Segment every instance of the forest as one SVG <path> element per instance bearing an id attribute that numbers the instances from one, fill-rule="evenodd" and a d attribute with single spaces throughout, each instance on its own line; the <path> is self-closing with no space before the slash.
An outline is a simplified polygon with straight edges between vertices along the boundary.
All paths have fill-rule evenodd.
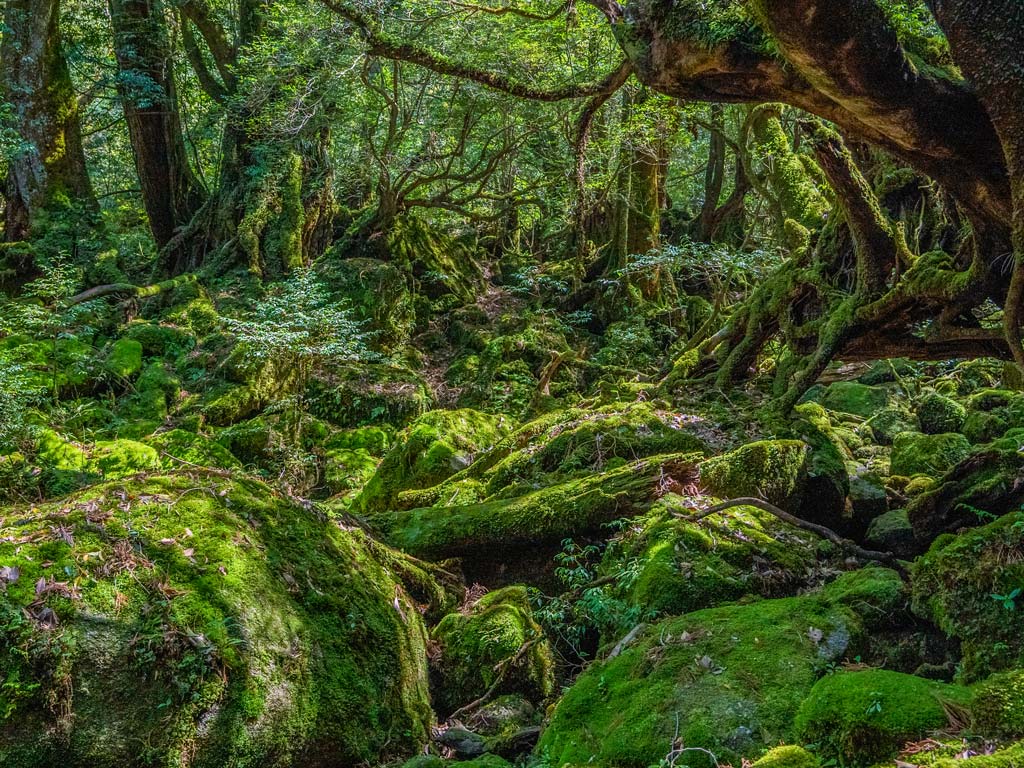
<path id="1" fill-rule="evenodd" d="M 0 0 L 0 768 L 1024 768 L 1024 1 L 995 0 Z"/>

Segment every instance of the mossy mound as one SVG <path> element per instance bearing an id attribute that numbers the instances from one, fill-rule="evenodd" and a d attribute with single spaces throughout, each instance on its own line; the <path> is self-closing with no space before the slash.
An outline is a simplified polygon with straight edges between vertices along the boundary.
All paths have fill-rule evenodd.
<path id="1" fill-rule="evenodd" d="M 142 442 L 158 451 L 161 468 L 175 470 L 193 466 L 226 469 L 233 469 L 242 467 L 240 461 L 222 445 L 207 437 L 181 429 L 175 429 L 148 436 Z"/>
<path id="2" fill-rule="evenodd" d="M 388 423 L 403 426 L 433 407 L 433 397 L 426 382 L 410 369 L 401 366 L 379 363 L 358 365 L 349 365 L 317 372 L 307 388 L 306 397 L 310 410 L 314 415 L 340 427 L 351 428 L 371 424 Z"/>
<path id="3" fill-rule="evenodd" d="M 1008 435 L 974 454 L 911 499 L 906 509 L 920 548 L 925 549 L 939 534 L 973 526 L 1016 509 L 1024 502 L 1024 487 L 1015 480 L 1024 466 L 1024 456 L 1019 449 L 1020 443 L 1016 430 L 1012 430 Z"/>
<path id="4" fill-rule="evenodd" d="M 801 706 L 796 721 L 796 729 L 804 743 L 815 743 L 815 752 L 825 760 L 835 760 L 850 767 L 869 766 L 881 760 L 894 757 L 907 742 L 920 740 L 932 732 L 950 726 L 950 710 L 966 712 L 972 697 L 969 689 L 896 672 L 881 670 L 831 673 L 817 682 Z"/>
<path id="5" fill-rule="evenodd" d="M 998 750 L 989 755 L 981 755 L 965 758 L 944 758 L 931 763 L 931 768 L 1019 768 L 1024 765 L 1024 743 L 1020 743 Z"/>
<path id="6" fill-rule="evenodd" d="M 812 754 L 803 748 L 795 745 L 786 745 L 772 749 L 753 763 L 751 768 L 819 768 L 819 760 Z"/>
<path id="7" fill-rule="evenodd" d="M 891 474 L 909 477 L 918 474 L 937 476 L 951 469 L 971 453 L 971 446 L 966 437 L 958 433 L 948 433 L 927 435 L 913 432 L 904 432 L 894 438 L 891 459 Z"/>
<path id="8" fill-rule="evenodd" d="M 520 693 L 536 703 L 551 695 L 554 685 L 554 671 L 551 651 L 541 628 L 533 618 L 525 587 L 514 586 L 487 593 L 466 609 L 446 616 L 431 632 L 431 637 L 438 644 L 440 651 L 435 664 L 436 682 L 433 688 L 435 703 L 442 713 L 449 713 L 481 696 L 497 682 L 498 686 L 492 693 Z"/>
<path id="9" fill-rule="evenodd" d="M 926 394 L 917 404 L 915 410 L 921 433 L 930 434 L 938 434 L 958 432 L 962 429 L 967 414 L 966 410 L 961 404 L 950 398 L 937 393 Z"/>
<path id="10" fill-rule="evenodd" d="M 963 654 L 962 670 L 965 680 L 977 680 L 992 672 L 1024 665 L 1024 599 L 1020 599 L 1024 580 L 1024 512 L 1016 511 L 982 527 L 955 535 L 944 535 L 938 538 L 926 554 L 915 562 L 913 569 L 913 604 L 915 612 L 932 621 L 949 635 L 960 640 Z"/>
<path id="11" fill-rule="evenodd" d="M 1010 671 L 995 674 L 975 686 L 975 696 L 972 708 L 972 730 L 990 737 L 1007 738 L 1017 738 L 1024 737 L 1024 669 L 1015 669 Z"/>
<path id="12" fill-rule="evenodd" d="M 452 410 L 439 410 L 429 412 L 420 417 L 396 437 L 394 446 L 385 456 L 374 474 L 356 500 L 356 508 L 365 513 L 374 513 L 390 509 L 397 494 L 406 490 L 429 488 L 469 466 L 478 454 L 491 447 L 510 431 L 505 419 L 469 409 Z"/>
<path id="13" fill-rule="evenodd" d="M 807 475 L 807 464 L 810 451 L 806 444 L 798 440 L 767 440 L 747 444 L 734 451 L 702 462 L 700 466 L 701 486 L 711 494 L 725 498 L 746 497 L 758 497 L 785 509 L 794 509 L 799 506 L 800 494 Z"/>
<path id="14" fill-rule="evenodd" d="M 509 498 L 491 498 L 483 502 L 437 506 L 398 511 L 374 516 L 373 522 L 386 540 L 394 546 L 417 556 L 436 557 L 495 554 L 511 557 L 517 547 L 534 547 L 558 542 L 567 537 L 597 531 L 603 524 L 643 512 L 658 495 L 660 484 L 675 476 L 692 477 L 700 454 L 675 454 L 636 461 L 600 474 L 591 474 Z"/>
<path id="15" fill-rule="evenodd" d="M 877 443 L 881 445 L 891 445 L 897 435 L 903 432 L 911 432 L 915 430 L 913 415 L 910 411 L 902 407 L 894 405 L 881 409 L 868 419 L 866 423 Z"/>
<path id="16" fill-rule="evenodd" d="M 144 356 L 152 356 L 173 358 L 190 350 L 195 346 L 196 340 L 192 334 L 176 326 L 142 320 L 138 320 L 128 324 L 122 332 L 122 336 L 140 343 Z"/>
<path id="17" fill-rule="evenodd" d="M 627 588 L 619 590 L 630 605 L 637 607 L 646 616 L 678 615 L 732 601 L 749 594 L 777 597 L 807 586 L 816 565 L 820 541 L 816 536 L 783 523 L 773 516 L 751 507 L 740 507 L 694 522 L 686 521 L 682 498 L 669 495 L 658 502 L 650 513 L 639 519 L 608 546 L 600 570 L 606 573 L 630 573 Z"/>
<path id="18" fill-rule="evenodd" d="M 102 373 L 100 358 L 92 346 L 75 337 L 63 337 L 48 341 L 35 340 L 25 335 L 15 334 L 0 340 L 0 357 L 25 368 L 31 387 L 65 396 L 95 388 Z"/>
<path id="19" fill-rule="evenodd" d="M 866 418 L 873 416 L 889 404 L 890 392 L 886 388 L 848 381 L 840 381 L 830 385 L 821 392 L 817 399 L 820 404 L 829 410 L 847 413 Z"/>
<path id="20" fill-rule="evenodd" d="M 425 742 L 430 721 L 425 649 L 426 634 L 416 606 L 393 575 L 400 558 L 356 531 L 344 531 L 255 481 L 233 481 L 193 470 L 126 483 L 106 483 L 56 504 L 0 510 L 0 561 L 9 567 L 0 596 L 0 645 L 15 652 L 0 655 L 0 678 L 6 681 L 0 696 L 0 764 L 14 768 L 61 765 L 124 766 L 188 764 L 192 766 L 349 765 L 414 751 Z"/>
<path id="21" fill-rule="evenodd" d="M 356 318 L 366 323 L 366 329 L 374 334 L 373 342 L 388 350 L 396 348 L 408 342 L 416 325 L 416 314 L 413 298 L 409 291 L 406 277 L 398 267 L 387 262 L 368 258 L 327 259 L 329 266 L 325 275 L 329 284 L 347 299 Z"/>
<path id="22" fill-rule="evenodd" d="M 123 337 L 114 341 L 107 353 L 103 364 L 106 372 L 118 379 L 129 379 L 141 370 L 143 362 L 143 348 L 141 343 L 133 339 Z"/>
<path id="23" fill-rule="evenodd" d="M 865 540 L 868 545 L 881 551 L 893 553 L 904 558 L 915 551 L 915 541 L 914 532 L 906 510 L 896 509 L 885 513 L 873 519 L 868 527 Z"/>
<path id="24" fill-rule="evenodd" d="M 677 739 L 689 747 L 708 749 L 721 762 L 739 763 L 741 757 L 753 757 L 782 741 L 793 741 L 795 714 L 819 676 L 817 671 L 855 649 L 865 627 L 859 614 L 893 610 L 892 595 L 900 595 L 899 575 L 881 568 L 843 578 L 816 594 L 707 609 L 651 625 L 616 658 L 589 666 L 560 700 L 536 749 L 554 765 L 571 764 L 645 768 L 663 759 Z M 714 764 L 706 753 L 687 752 L 687 763 L 695 768 Z"/>

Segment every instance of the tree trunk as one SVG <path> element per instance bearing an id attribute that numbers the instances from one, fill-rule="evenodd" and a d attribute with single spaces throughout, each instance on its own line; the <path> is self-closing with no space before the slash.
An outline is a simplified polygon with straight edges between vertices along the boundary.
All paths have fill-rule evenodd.
<path id="1" fill-rule="evenodd" d="M 8 0 L 4 12 L 5 31 L 0 49 L 0 95 L 13 106 L 15 128 L 25 146 L 10 160 L 4 194 L 6 201 L 3 239 L 7 244 L 31 240 L 34 248 L 52 246 L 54 250 L 73 250 L 79 224 L 98 210 L 85 164 L 76 96 L 61 45 L 59 0 Z M 23 249 L 11 265 L 20 276 L 31 274 L 34 265 L 30 249 Z M 41 237 L 48 232 L 58 236 L 50 244 Z"/>
<path id="2" fill-rule="evenodd" d="M 119 88 L 144 204 L 155 243 L 159 249 L 165 249 L 179 230 L 190 222 L 203 204 L 204 194 L 189 164 L 181 125 L 173 71 L 172 52 L 166 26 L 164 10 L 159 0 L 108 0 L 114 36 L 114 48 L 119 70 Z M 181 260 L 181 253 L 172 253 L 167 256 L 174 262 Z"/>

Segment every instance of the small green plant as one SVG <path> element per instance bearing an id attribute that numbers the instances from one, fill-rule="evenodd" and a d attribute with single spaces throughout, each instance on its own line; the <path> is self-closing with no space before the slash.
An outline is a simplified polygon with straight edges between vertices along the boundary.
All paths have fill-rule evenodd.
<path id="1" fill-rule="evenodd" d="M 1016 606 L 1015 600 L 1021 595 L 1021 588 L 1015 588 L 1006 594 L 991 593 L 990 597 L 998 602 L 1000 602 L 1005 609 L 1011 611 L 1015 610 Z"/>
<path id="2" fill-rule="evenodd" d="M 865 711 L 868 714 L 879 714 L 882 710 L 881 692 L 873 691 L 870 694 L 872 697 L 871 701 Z"/>

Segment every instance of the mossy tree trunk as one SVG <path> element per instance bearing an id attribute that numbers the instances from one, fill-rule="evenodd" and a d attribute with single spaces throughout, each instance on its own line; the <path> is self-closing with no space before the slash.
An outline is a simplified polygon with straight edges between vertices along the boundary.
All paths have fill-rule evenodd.
<path id="1" fill-rule="evenodd" d="M 9 160 L 4 195 L 6 202 L 3 240 L 7 243 L 23 243 L 31 239 L 36 249 L 74 251 L 78 222 L 96 213 L 97 206 L 85 163 L 77 101 L 61 42 L 59 0 L 7 0 L 3 20 L 5 28 L 0 49 L 0 96 L 13 107 L 14 127 L 22 143 L 18 152 Z M 32 247 L 5 248 L 16 277 L 30 275 L 34 270 Z"/>
<path id="2" fill-rule="evenodd" d="M 114 49 L 119 71 L 118 85 L 147 217 L 157 247 L 162 250 L 169 246 L 178 230 L 188 225 L 204 202 L 205 194 L 189 163 L 182 128 L 173 69 L 172 50 L 166 23 L 166 10 L 159 0 L 109 0 L 110 17 L 114 35 Z M 166 257 L 179 262 L 184 244 L 179 242 Z"/>

